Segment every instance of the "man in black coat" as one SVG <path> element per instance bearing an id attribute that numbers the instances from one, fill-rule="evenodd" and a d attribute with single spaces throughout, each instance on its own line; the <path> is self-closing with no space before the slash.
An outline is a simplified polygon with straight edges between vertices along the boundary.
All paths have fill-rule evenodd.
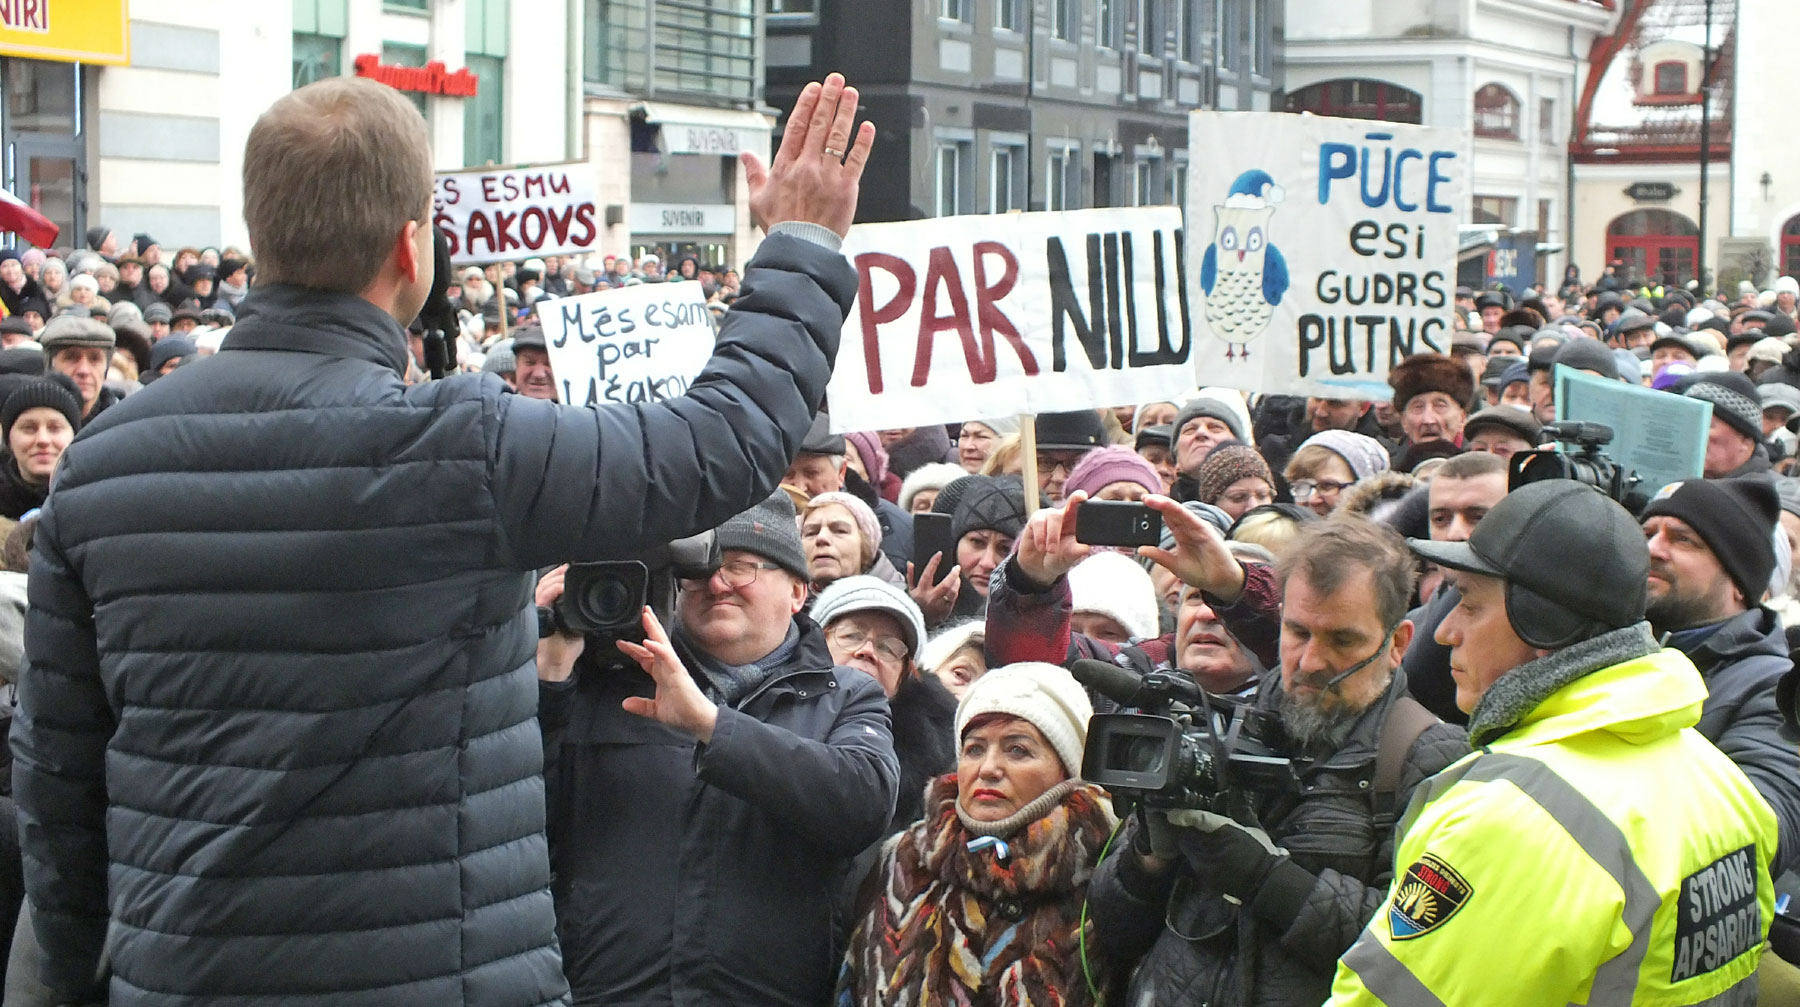
<path id="1" fill-rule="evenodd" d="M 815 1006 L 828 1000 L 841 951 L 834 914 L 841 880 L 853 857 L 884 834 L 896 799 L 898 778 L 887 697 L 874 677 L 836 661 L 820 628 L 802 613 L 810 581 L 790 498 L 780 492 L 718 529 L 722 566 L 706 578 L 682 581 L 673 641 L 647 673 L 606 662 L 604 648 L 558 633 L 539 649 L 558 931 L 576 1004 L 598 1007 Z M 538 594 L 548 605 L 558 591 L 552 576 Z"/>
<path id="2" fill-rule="evenodd" d="M 563 1002 L 567 992 L 555 937 L 537 709 L 532 571 L 561 561 L 614 558 L 710 527 L 769 494 L 819 406 L 856 279 L 834 244 L 849 227 L 873 127 L 849 142 L 856 101 L 838 77 L 803 92 L 772 168 L 746 158 L 752 216 L 772 227 L 719 334 L 714 355 L 685 397 L 655 406 L 570 408 L 513 395 L 495 375 L 471 375 L 407 387 L 405 329 L 431 288 L 433 177 L 425 123 L 393 89 L 353 77 L 320 81 L 280 99 L 252 128 L 245 155 L 245 213 L 260 279 L 222 350 L 202 366 L 181 368 L 104 412 L 68 450 L 35 536 L 24 666 L 11 738 L 26 880 L 47 985 L 62 1002 L 124 1005 L 242 1001 L 270 1005 L 525 1005 Z"/>
<path id="3" fill-rule="evenodd" d="M 1774 482 L 1764 474 L 1727 479 L 1683 481 L 1662 490 L 1641 516 L 1650 554 L 1648 618 L 1658 635 L 1669 634 L 1667 645 L 1685 653 L 1701 672 L 1709 691 L 1696 729 L 1736 763 L 1775 811 L 1781 838 L 1770 870 L 1777 876 L 1796 864 L 1800 851 L 1800 755 L 1781 737 L 1782 717 L 1776 702 L 1777 683 L 1793 666 L 1780 620 L 1761 603 L 1776 564 L 1773 540 L 1781 507 Z"/>
<path id="4" fill-rule="evenodd" d="M 1252 703 L 1282 727 L 1262 740 L 1293 763 L 1291 783 L 1244 790 L 1237 822 L 1217 813 L 1156 811 L 1135 818 L 1096 871 L 1088 896 L 1101 953 L 1134 969 L 1123 1004 L 1308 1005 L 1328 998 L 1335 965 L 1382 903 L 1392 876 L 1393 825 L 1417 785 L 1468 752 L 1464 730 L 1438 721 L 1409 697 L 1398 666 L 1414 628 L 1403 618 L 1414 580 L 1414 562 L 1397 534 L 1371 522 L 1339 520 L 1310 525 L 1285 555 L 1279 610 L 1257 616 L 1280 624 L 1280 673 L 1263 678 Z M 1215 598 L 1231 596 L 1227 581 L 1249 575 L 1197 517 L 1177 507 L 1155 504 L 1176 537 L 1177 551 L 1156 554 L 1187 583 Z M 1232 604 L 1222 614 L 1235 634 L 1254 635 L 1233 625 L 1250 614 Z"/>

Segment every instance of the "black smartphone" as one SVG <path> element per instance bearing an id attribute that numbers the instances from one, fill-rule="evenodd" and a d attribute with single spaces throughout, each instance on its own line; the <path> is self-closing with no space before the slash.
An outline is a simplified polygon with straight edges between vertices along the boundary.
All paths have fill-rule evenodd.
<path id="1" fill-rule="evenodd" d="M 913 566 L 917 575 L 923 576 L 925 569 L 935 554 L 942 553 L 942 558 L 931 582 L 933 586 L 943 581 L 951 567 L 956 564 L 956 550 L 953 536 L 951 515 L 931 512 L 913 514 Z"/>
<path id="2" fill-rule="evenodd" d="M 1076 538 L 1078 542 L 1091 545 L 1128 546 L 1159 546 L 1162 533 L 1162 516 L 1144 503 L 1113 501 L 1086 501 L 1079 506 L 1076 522 Z"/>

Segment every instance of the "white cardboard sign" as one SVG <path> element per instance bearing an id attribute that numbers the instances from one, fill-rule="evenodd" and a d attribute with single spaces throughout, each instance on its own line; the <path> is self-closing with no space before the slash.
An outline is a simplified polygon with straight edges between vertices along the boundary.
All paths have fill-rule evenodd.
<path id="1" fill-rule="evenodd" d="M 453 264 L 459 266 L 591 250 L 600 236 L 601 221 L 597 208 L 597 179 L 591 164 L 573 163 L 444 173 L 436 176 L 434 222 L 448 236 Z"/>
<path id="2" fill-rule="evenodd" d="M 650 403 L 675 398 L 685 393 L 713 354 L 715 331 L 700 283 L 694 281 L 628 286 L 567 298 L 538 301 L 537 310 L 543 326 L 560 402 L 580 406 L 602 403 Z"/>

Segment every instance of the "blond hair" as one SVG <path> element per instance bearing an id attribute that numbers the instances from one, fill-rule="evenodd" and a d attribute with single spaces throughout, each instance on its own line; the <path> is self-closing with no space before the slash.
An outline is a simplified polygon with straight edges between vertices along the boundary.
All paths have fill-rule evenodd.
<path id="1" fill-rule="evenodd" d="M 1022 436 L 1018 434 L 1011 434 L 1004 437 L 998 442 L 984 461 L 977 474 L 988 476 L 1023 474 Z"/>
<path id="2" fill-rule="evenodd" d="M 244 215 L 257 262 L 259 282 L 292 284 L 320 290 L 358 293 L 374 281 L 407 221 L 430 223 L 434 186 L 428 135 L 420 113 L 391 87 L 360 78 L 336 77 L 309 84 L 277 100 L 254 124 L 246 145 L 243 171 Z"/>

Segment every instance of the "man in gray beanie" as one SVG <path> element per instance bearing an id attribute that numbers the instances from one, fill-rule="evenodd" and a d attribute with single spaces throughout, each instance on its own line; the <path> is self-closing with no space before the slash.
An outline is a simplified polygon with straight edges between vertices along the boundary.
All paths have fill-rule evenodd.
<path id="1" fill-rule="evenodd" d="M 873 676 L 837 662 L 824 632 L 802 613 L 808 594 L 807 567 L 790 498 L 779 491 L 716 529 L 721 563 L 709 576 L 678 580 L 677 623 L 669 634 L 647 624 L 648 652 L 621 646 L 638 664 L 605 660 L 607 649 L 563 637 L 540 647 L 540 720 L 545 730 L 546 794 L 562 945 L 573 983 L 598 1002 L 801 1003 L 823 1002 L 835 977 L 832 924 L 839 880 L 851 860 L 885 835 L 898 794 L 898 774 L 887 695 Z M 562 589 L 555 573 L 540 582 L 539 605 L 551 605 Z"/>

